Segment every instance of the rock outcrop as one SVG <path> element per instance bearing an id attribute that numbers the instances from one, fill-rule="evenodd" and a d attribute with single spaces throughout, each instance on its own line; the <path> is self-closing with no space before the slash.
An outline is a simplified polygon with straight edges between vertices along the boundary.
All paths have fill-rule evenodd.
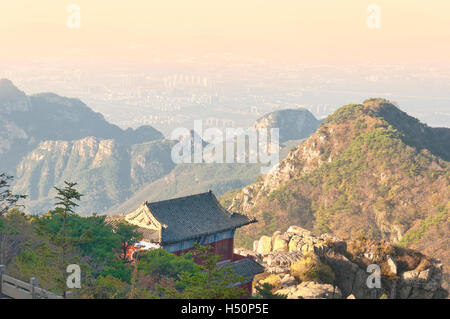
<path id="1" fill-rule="evenodd" d="M 341 299 L 342 295 L 338 287 L 334 286 L 330 284 L 322 284 L 310 281 L 306 282 L 303 282 L 297 285 L 291 286 L 287 288 L 281 289 L 276 292 L 276 294 L 281 295 L 285 295 L 289 299 Z"/>
<path id="2" fill-rule="evenodd" d="M 280 142 L 284 142 L 290 140 L 294 140 L 306 138 L 316 131 L 320 123 L 309 110 L 302 108 L 297 109 L 293 109 L 279 110 L 265 115 L 256 121 L 254 124 L 254 129 L 269 128 L 279 128 L 279 134 Z"/>
<path id="3" fill-rule="evenodd" d="M 255 278 L 254 286 L 266 281 L 274 285 L 273 293 L 292 299 L 304 298 L 321 299 L 338 299 L 342 298 L 359 299 L 390 298 L 390 299 L 445 298 L 448 293 L 441 287 L 442 273 L 442 265 L 439 261 L 423 255 L 418 252 L 398 247 L 384 241 L 378 242 L 364 239 L 349 241 L 344 241 L 328 235 L 315 236 L 309 231 L 297 226 L 291 226 L 285 233 L 275 232 L 272 237 L 264 236 L 254 243 L 254 252 L 246 251 L 245 255 L 251 255 L 265 267 L 265 273 Z M 318 277 L 314 280 L 301 281 L 295 277 L 292 266 L 312 256 L 317 257 L 323 265 L 332 271 L 332 276 Z M 368 272 L 368 265 L 376 265 L 380 271 L 380 287 L 370 288 L 368 284 L 369 278 L 374 273 Z M 244 250 L 236 250 L 237 253 L 243 254 Z"/>

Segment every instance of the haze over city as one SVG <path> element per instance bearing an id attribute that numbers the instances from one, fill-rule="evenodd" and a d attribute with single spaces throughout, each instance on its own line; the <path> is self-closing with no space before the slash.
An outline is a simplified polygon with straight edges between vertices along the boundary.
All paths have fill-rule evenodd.
<path id="1" fill-rule="evenodd" d="M 8 78 L 30 94 L 46 91 L 80 99 L 112 122 L 124 128 L 150 124 L 168 134 L 174 127 L 191 125 L 194 118 L 220 124 L 219 119 L 235 126 L 246 126 L 263 114 L 276 109 L 306 107 L 319 117 L 324 117 L 343 104 L 360 101 L 371 96 L 385 97 L 403 105 L 404 109 L 431 126 L 449 126 L 450 78 L 450 24 L 447 14 L 450 8 L 448 1 L 433 0 L 425 7 L 418 1 L 344 1 L 262 1 L 133 1 L 129 3 L 118 1 L 88 1 L 64 2 L 23 0 L 2 4 L 0 15 L 0 38 L 2 42 L 0 53 L 0 77 Z M 70 27 L 69 20 L 76 13 L 71 5 L 79 9 L 79 26 Z M 374 18 L 378 24 L 371 26 L 369 20 Z"/>

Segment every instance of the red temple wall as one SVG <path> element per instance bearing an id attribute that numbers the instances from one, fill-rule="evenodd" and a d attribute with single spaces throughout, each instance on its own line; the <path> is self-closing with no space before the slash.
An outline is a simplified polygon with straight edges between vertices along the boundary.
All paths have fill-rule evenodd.
<path id="1" fill-rule="evenodd" d="M 245 290 L 246 290 L 247 294 L 246 296 L 243 296 L 249 298 L 252 294 L 252 281 L 249 281 L 249 282 L 239 285 L 239 287 Z"/>
<path id="2" fill-rule="evenodd" d="M 229 260 L 233 260 L 234 252 L 233 254 L 234 246 L 234 238 L 230 238 L 207 244 L 203 246 L 209 246 L 213 248 L 212 251 L 214 253 L 221 256 L 221 259 L 219 261 Z M 196 248 L 190 248 L 182 250 L 173 252 L 174 254 L 178 256 L 182 254 L 186 253 L 195 249 Z M 195 261 L 198 262 L 198 260 Z"/>

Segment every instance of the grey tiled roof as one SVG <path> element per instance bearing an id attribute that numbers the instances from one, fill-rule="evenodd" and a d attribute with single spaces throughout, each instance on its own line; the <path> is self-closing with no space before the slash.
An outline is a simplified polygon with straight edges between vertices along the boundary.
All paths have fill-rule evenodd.
<path id="1" fill-rule="evenodd" d="M 198 238 L 202 236 L 233 229 L 255 222 L 244 215 L 229 212 L 224 208 L 220 204 L 212 192 L 209 192 L 183 197 L 152 203 L 146 203 L 152 215 L 163 225 L 161 237 L 161 244 L 168 244 L 185 240 Z"/>
<path id="2" fill-rule="evenodd" d="M 256 274 L 263 273 L 265 270 L 264 266 L 263 266 L 251 258 L 244 258 L 246 259 L 239 260 L 231 263 L 230 265 L 231 267 L 236 273 L 237 274 L 246 278 L 253 278 Z"/>

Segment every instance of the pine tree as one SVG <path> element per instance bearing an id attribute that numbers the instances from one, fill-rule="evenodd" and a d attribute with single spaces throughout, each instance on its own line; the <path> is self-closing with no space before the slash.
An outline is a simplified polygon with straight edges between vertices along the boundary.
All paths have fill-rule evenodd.
<path id="1" fill-rule="evenodd" d="M 19 200 L 27 198 L 25 195 L 13 195 L 10 189 L 10 185 L 14 178 L 4 173 L 0 174 L 0 175 L 0 217 L 2 216 L 12 209 L 18 206 L 17 204 Z"/>
<path id="2" fill-rule="evenodd" d="M 83 195 L 78 192 L 74 187 L 78 184 L 76 183 L 64 181 L 65 185 L 63 188 L 54 187 L 57 192 L 56 200 L 57 199 L 60 201 L 56 203 L 55 212 L 62 215 L 63 221 L 62 227 L 60 232 L 61 234 L 60 238 L 61 246 L 61 266 L 64 279 L 66 274 L 65 272 L 66 252 L 67 245 L 66 230 L 66 223 L 68 215 L 75 214 L 75 208 L 79 206 L 75 201 L 79 201 Z"/>

